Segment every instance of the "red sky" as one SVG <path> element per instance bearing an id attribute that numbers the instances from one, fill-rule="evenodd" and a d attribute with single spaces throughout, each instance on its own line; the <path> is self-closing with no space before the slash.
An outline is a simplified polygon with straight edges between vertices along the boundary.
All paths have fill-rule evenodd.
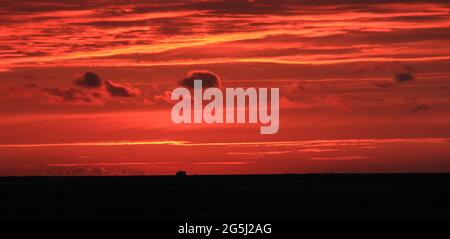
<path id="1" fill-rule="evenodd" d="M 0 175 L 80 175 L 173 174 L 180 169 L 197 174 L 364 172 L 449 172 L 450 166 L 450 3 L 445 1 L 409 2 L 383 1 L 244 1 L 2 1 L 0 14 Z M 259 125 L 174 125 L 170 117 L 171 103 L 167 101 L 169 94 L 190 71 L 207 70 L 218 76 L 223 87 L 278 87 L 281 95 L 280 130 L 276 135 L 259 135 Z M 91 78 L 84 75 L 92 71 Z"/>

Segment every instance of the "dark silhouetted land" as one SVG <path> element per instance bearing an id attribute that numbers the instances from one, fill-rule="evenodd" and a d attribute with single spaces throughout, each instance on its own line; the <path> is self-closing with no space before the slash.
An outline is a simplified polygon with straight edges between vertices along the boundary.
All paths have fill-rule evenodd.
<path id="1" fill-rule="evenodd" d="M 183 177 L 165 176 L 77 177 L 0 177 L 0 218 L 159 218 L 206 218 L 210 219 L 231 218 L 270 218 L 274 219 L 337 218 L 450 218 L 450 174 L 319 174 L 315 175 L 265 175 L 243 176 L 189 176 Z"/>

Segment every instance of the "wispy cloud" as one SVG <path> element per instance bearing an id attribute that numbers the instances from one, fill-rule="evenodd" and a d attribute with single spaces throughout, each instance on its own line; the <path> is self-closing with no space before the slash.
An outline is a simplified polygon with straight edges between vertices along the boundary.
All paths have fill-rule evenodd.
<path id="1" fill-rule="evenodd" d="M 7 148 L 25 148 L 46 147 L 61 147 L 84 146 L 121 146 L 144 145 L 176 145 L 178 146 L 185 145 L 189 142 L 185 141 L 179 141 L 165 140 L 160 141 L 127 141 L 95 142 L 85 142 L 63 143 L 52 143 L 30 144 L 1 144 L 0 147 Z"/>
<path id="2" fill-rule="evenodd" d="M 432 61 L 448 59 L 448 52 L 430 48 L 429 40 L 443 46 L 448 45 L 448 29 L 450 25 L 449 6 L 438 1 L 426 3 L 381 3 L 363 4 L 359 2 L 340 4 L 334 1 L 304 5 L 289 1 L 263 2 L 234 1 L 232 5 L 225 1 L 210 1 L 175 3 L 169 2 L 124 4 L 118 1 L 80 6 L 62 2 L 42 8 L 25 2 L 16 6 L 10 2 L 0 12 L 5 20 L 1 22 L 0 38 L 3 46 L 0 50 L 0 61 L 5 69 L 23 66 L 88 65 L 165 65 L 217 63 L 224 62 L 267 62 L 281 64 L 332 64 L 346 62 L 379 61 Z M 343 48 L 351 44 L 354 51 L 345 53 L 322 52 L 323 48 Z M 295 53 L 297 48 L 310 50 Z"/>
<path id="3" fill-rule="evenodd" d="M 367 159 L 370 157 L 364 156 L 338 156 L 334 157 L 313 157 L 309 158 L 312 160 L 327 161 L 333 161 L 338 160 L 336 161 L 355 160 Z"/>
<path id="4" fill-rule="evenodd" d="M 213 161 L 209 162 L 194 162 L 191 164 L 198 165 L 243 165 L 250 164 L 253 162 L 247 161 L 226 161 L 216 162 Z"/>
<path id="5" fill-rule="evenodd" d="M 145 162 L 97 162 L 95 163 L 59 163 L 47 164 L 48 167 L 81 167 L 100 166 L 119 166 L 138 165 L 145 165 L 149 163 Z"/>
<path id="6" fill-rule="evenodd" d="M 263 141 L 241 142 L 198 142 L 173 140 L 139 141 L 113 141 L 91 142 L 54 143 L 24 144 L 0 144 L 0 147 L 7 148 L 36 147 L 50 147 L 83 146 L 122 146 L 145 145 L 167 145 L 187 147 L 219 146 L 226 147 L 293 147 L 308 146 L 321 147 L 344 146 L 370 146 L 370 144 L 397 143 L 446 143 L 450 142 L 450 138 L 392 138 L 390 139 L 344 139 L 322 140 L 285 141 Z M 264 154 L 279 154 L 288 153 L 291 151 L 269 151 Z"/>

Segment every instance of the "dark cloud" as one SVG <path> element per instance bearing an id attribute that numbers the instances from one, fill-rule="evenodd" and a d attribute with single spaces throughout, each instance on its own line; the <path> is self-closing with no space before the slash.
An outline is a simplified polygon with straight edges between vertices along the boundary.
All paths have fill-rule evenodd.
<path id="1" fill-rule="evenodd" d="M 82 78 L 75 80 L 75 85 L 82 87 L 93 88 L 97 88 L 101 86 L 102 82 L 102 81 L 99 76 L 95 73 L 91 72 L 88 72 L 84 74 Z"/>
<path id="2" fill-rule="evenodd" d="M 32 83 L 28 83 L 24 84 L 17 85 L 1 86 L 0 89 L 0 96 L 22 96 L 26 95 L 39 88 L 36 84 Z"/>
<path id="3" fill-rule="evenodd" d="M 71 88 L 53 88 L 43 89 L 43 92 L 52 97 L 54 97 L 64 103 L 79 104 L 98 104 L 102 102 L 100 101 L 99 100 L 100 96 L 95 92 L 88 92 L 81 89 L 74 88 L 70 87 Z"/>
<path id="4" fill-rule="evenodd" d="M 79 87 L 57 88 L 59 87 L 47 88 L 41 90 L 51 98 L 49 99 L 55 103 L 84 104 L 99 105 L 104 104 L 106 93 L 113 97 L 131 97 L 140 95 L 140 90 L 127 85 L 115 83 L 110 80 L 102 80 L 95 72 L 88 72 L 80 79 L 75 81 L 74 85 Z"/>
<path id="5" fill-rule="evenodd" d="M 140 90 L 136 88 L 133 88 L 128 85 L 123 85 L 115 83 L 109 80 L 106 80 L 105 82 L 106 90 L 111 96 L 126 97 L 131 97 L 140 95 Z"/>
<path id="6" fill-rule="evenodd" d="M 114 82 L 110 80 L 102 80 L 96 73 L 92 72 L 86 72 L 82 78 L 75 81 L 74 84 L 81 87 L 92 88 L 99 88 L 103 85 L 105 86 L 104 90 L 111 96 L 126 97 L 131 97 L 140 95 L 140 90 L 132 87 L 128 85 L 119 84 Z M 100 98 L 101 93 L 97 92 L 93 92 L 92 95 L 96 98 Z"/>
<path id="7" fill-rule="evenodd" d="M 179 83 L 181 86 L 189 88 L 194 88 L 194 80 L 202 80 L 202 87 L 205 88 L 217 87 L 221 87 L 221 80 L 219 76 L 212 72 L 207 70 L 195 70 L 189 72 L 186 78 L 182 79 Z"/>
<path id="8" fill-rule="evenodd" d="M 408 72 L 403 72 L 401 73 L 396 73 L 394 77 L 395 81 L 398 82 L 405 82 L 414 80 L 414 75 Z"/>
<path id="9" fill-rule="evenodd" d="M 102 105 L 107 98 L 104 97 L 108 94 L 113 97 L 131 97 L 140 95 L 140 90 L 127 85 L 119 84 L 115 83 L 110 80 L 102 80 L 95 72 L 86 72 L 82 78 L 75 81 L 74 85 L 79 87 L 58 88 L 58 87 L 42 89 L 45 94 L 50 97 L 50 100 L 54 103 L 82 104 L 95 105 Z"/>
<path id="10" fill-rule="evenodd" d="M 27 89 L 34 89 L 38 88 L 38 85 L 34 83 L 26 83 L 28 84 L 23 84 L 22 86 Z"/>
<path id="11" fill-rule="evenodd" d="M 411 113 L 412 112 L 416 113 L 430 110 L 430 107 L 428 105 L 422 104 L 418 104 L 413 108 L 411 109 Z"/>
<path id="12" fill-rule="evenodd" d="M 386 81 L 378 81 L 373 84 L 376 86 L 382 88 L 391 88 L 396 87 L 396 84 L 394 82 Z"/>
<path id="13" fill-rule="evenodd" d="M 144 173 L 140 171 L 121 167 L 121 168 L 110 166 L 101 167 L 101 166 L 61 166 L 56 166 L 48 165 L 47 172 L 45 172 L 49 175 L 58 176 L 106 176 L 129 175 L 143 175 Z"/>

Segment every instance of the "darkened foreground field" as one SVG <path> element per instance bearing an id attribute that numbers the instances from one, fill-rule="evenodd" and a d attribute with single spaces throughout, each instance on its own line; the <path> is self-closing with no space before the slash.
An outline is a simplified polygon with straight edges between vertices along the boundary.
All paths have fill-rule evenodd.
<path id="1" fill-rule="evenodd" d="M 169 176 L 131 177 L 6 177 L 0 178 L 0 218 L 154 218 L 191 218 L 206 219 L 249 218 L 272 219 L 343 218 L 450 218 L 450 174 L 357 174 L 331 175 L 266 175 L 244 176 L 191 176 L 178 178 Z"/>

